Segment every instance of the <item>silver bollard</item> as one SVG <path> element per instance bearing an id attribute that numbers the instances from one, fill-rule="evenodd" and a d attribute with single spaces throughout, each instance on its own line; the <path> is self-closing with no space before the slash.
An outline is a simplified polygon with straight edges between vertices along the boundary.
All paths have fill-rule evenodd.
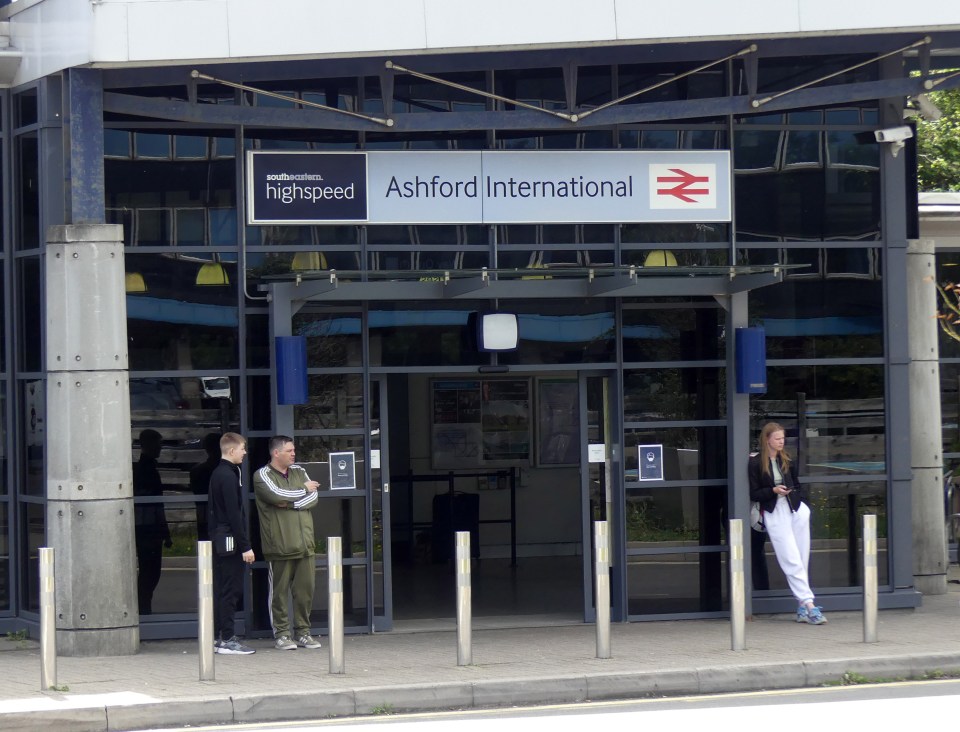
<path id="1" fill-rule="evenodd" d="M 745 579 L 744 570 L 743 519 L 730 519 L 729 524 L 729 548 L 731 633 L 731 650 L 738 651 L 745 650 Z"/>
<path id="2" fill-rule="evenodd" d="M 345 674 L 344 657 L 343 581 L 342 548 L 341 536 L 327 538 L 328 588 L 328 631 L 329 653 L 329 674 Z"/>
<path id="3" fill-rule="evenodd" d="M 57 686 L 56 623 L 55 576 L 54 548 L 41 547 L 39 551 L 40 599 L 40 610 L 41 690 L 50 690 Z"/>
<path id="4" fill-rule="evenodd" d="M 596 657 L 602 659 L 611 658 L 610 641 L 610 586 L 609 581 L 610 557 L 608 521 L 595 521 L 594 526 L 595 570 L 596 647 Z"/>
<path id="5" fill-rule="evenodd" d="M 863 642 L 868 643 L 877 642 L 878 579 L 877 556 L 877 538 L 876 515 L 863 515 Z"/>
<path id="6" fill-rule="evenodd" d="M 472 665 L 472 600 L 471 577 L 470 531 L 457 531 L 456 536 L 456 573 L 457 579 L 456 596 L 457 632 L 458 648 L 457 652 L 458 666 Z"/>
<path id="7" fill-rule="evenodd" d="M 214 650 L 214 607 L 213 584 L 213 558 L 211 541 L 197 541 L 198 592 L 198 637 L 199 681 L 210 681 L 215 680 Z"/>

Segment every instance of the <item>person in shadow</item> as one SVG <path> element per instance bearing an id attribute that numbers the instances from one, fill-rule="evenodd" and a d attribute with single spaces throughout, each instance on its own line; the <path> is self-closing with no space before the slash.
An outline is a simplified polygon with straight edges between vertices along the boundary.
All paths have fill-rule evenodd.
<path id="1" fill-rule="evenodd" d="M 192 493 L 196 496 L 207 496 L 212 473 L 221 461 L 220 433 L 208 433 L 203 439 L 202 444 L 207 456 L 205 460 L 191 467 L 189 473 L 189 483 Z M 209 538 L 207 518 L 208 510 L 206 503 L 197 501 L 195 505 L 196 515 L 197 541 L 205 541 Z"/>
<path id="2" fill-rule="evenodd" d="M 165 506 L 161 503 L 137 503 L 136 498 L 163 496 L 163 487 L 158 467 L 158 459 L 162 449 L 162 435 L 153 429 L 145 429 L 139 434 L 140 456 L 133 469 L 133 489 L 135 500 L 135 541 L 138 567 L 137 586 L 140 615 L 152 614 L 152 598 L 161 576 L 163 547 L 172 547 L 172 541 L 165 515 Z"/>

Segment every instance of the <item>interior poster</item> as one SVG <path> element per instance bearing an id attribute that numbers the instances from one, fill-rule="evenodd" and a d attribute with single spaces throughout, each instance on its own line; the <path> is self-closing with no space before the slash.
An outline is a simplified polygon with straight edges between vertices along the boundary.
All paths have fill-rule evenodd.
<path id="1" fill-rule="evenodd" d="M 579 464 L 580 458 L 579 423 L 579 386 L 576 380 L 545 380 L 538 380 L 538 447 L 537 456 L 539 465 L 570 465 Z"/>
<path id="2" fill-rule="evenodd" d="M 435 380 L 432 385 L 432 467 L 439 469 L 460 469 L 519 462 L 529 462 L 531 437 L 530 402 L 529 380 L 467 379 L 463 380 Z"/>

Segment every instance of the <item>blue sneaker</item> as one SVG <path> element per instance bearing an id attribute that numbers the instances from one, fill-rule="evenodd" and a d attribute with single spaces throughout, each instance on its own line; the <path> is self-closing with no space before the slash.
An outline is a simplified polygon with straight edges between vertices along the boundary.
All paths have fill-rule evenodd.
<path id="1" fill-rule="evenodd" d="M 796 617 L 796 623 L 807 623 L 807 613 L 805 605 L 800 605 L 797 610 Z"/>
<path id="2" fill-rule="evenodd" d="M 828 622 L 826 618 L 822 613 L 822 607 L 814 606 L 807 610 L 806 615 L 806 622 L 809 624 L 818 625 L 825 624 Z"/>

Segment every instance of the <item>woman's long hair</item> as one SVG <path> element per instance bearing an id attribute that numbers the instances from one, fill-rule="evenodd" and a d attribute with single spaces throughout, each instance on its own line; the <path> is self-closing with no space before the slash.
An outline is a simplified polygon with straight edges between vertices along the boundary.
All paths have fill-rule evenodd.
<path id="1" fill-rule="evenodd" d="M 762 473 L 766 475 L 770 475 L 770 459 L 776 457 L 769 448 L 768 439 L 771 434 L 777 431 L 785 432 L 784 428 L 779 424 L 774 422 L 767 422 L 760 431 L 759 443 L 760 462 Z M 781 471 L 784 475 L 789 471 L 790 465 L 790 458 L 785 447 L 780 453 L 780 459 Z"/>

